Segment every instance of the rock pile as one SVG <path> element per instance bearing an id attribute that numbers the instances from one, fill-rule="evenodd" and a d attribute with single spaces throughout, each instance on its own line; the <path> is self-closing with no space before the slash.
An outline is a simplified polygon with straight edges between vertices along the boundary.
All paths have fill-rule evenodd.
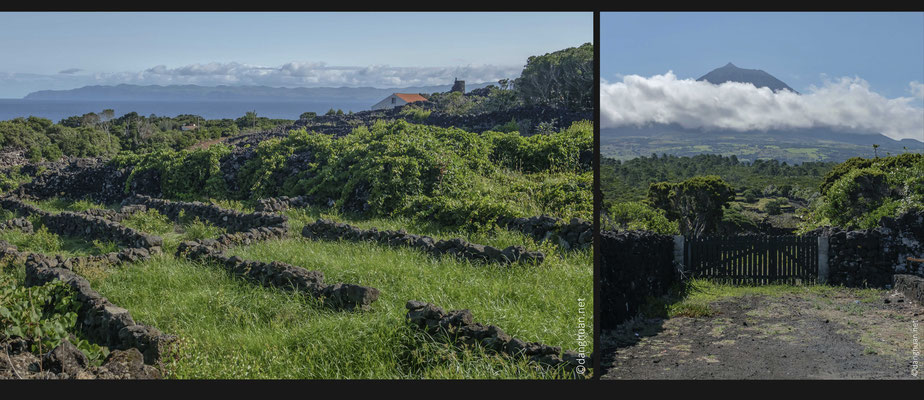
<path id="1" fill-rule="evenodd" d="M 592 245 L 593 239 L 593 228 L 592 223 L 578 218 L 573 218 L 567 223 L 562 219 L 543 215 L 529 218 L 512 218 L 501 222 L 500 225 L 512 230 L 518 231 L 530 236 L 538 241 L 552 240 L 565 250 L 586 248 Z"/>
<path id="2" fill-rule="evenodd" d="M 471 243 L 459 238 L 447 240 L 436 240 L 432 237 L 410 234 L 403 230 L 395 231 L 388 230 L 380 231 L 374 228 L 365 230 L 346 224 L 322 219 L 318 219 L 315 223 L 306 224 L 303 229 L 302 234 L 305 238 L 314 239 L 361 241 L 371 241 L 386 245 L 398 247 L 411 247 L 435 256 L 450 255 L 480 261 L 485 261 L 501 263 L 528 262 L 541 263 L 544 259 L 543 253 L 536 251 L 528 251 L 522 246 L 510 246 L 502 250 L 492 246 L 482 245 Z"/>
<path id="3" fill-rule="evenodd" d="M 919 276 L 904 274 L 897 274 L 893 276 L 893 286 L 896 291 L 903 293 L 906 298 L 911 299 L 920 305 L 924 305 L 924 278 Z"/>
<path id="4" fill-rule="evenodd" d="M 141 352 L 135 348 L 111 351 L 99 367 L 91 366 L 87 357 L 69 341 L 65 340 L 52 350 L 42 355 L 36 355 L 28 351 L 29 347 L 25 340 L 17 338 L 0 343 L 0 353 L 5 353 L 6 357 L 0 357 L 0 379 L 157 379 L 161 377 L 160 371 L 153 366 L 145 364 Z"/>

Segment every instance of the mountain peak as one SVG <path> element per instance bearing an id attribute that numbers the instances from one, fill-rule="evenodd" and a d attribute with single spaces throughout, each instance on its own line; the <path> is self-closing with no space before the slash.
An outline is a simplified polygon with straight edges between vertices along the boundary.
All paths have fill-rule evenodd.
<path id="1" fill-rule="evenodd" d="M 756 87 L 767 87 L 775 92 L 786 89 L 798 94 L 796 91 L 783 82 L 763 70 L 755 69 L 749 69 L 739 68 L 730 62 L 724 66 L 713 70 L 696 80 L 705 81 L 718 85 L 727 82 L 751 83 Z"/>

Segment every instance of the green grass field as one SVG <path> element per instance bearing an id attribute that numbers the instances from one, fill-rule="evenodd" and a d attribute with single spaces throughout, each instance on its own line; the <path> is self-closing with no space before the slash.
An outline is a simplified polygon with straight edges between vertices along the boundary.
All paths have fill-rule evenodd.
<path id="1" fill-rule="evenodd" d="M 317 209 L 288 210 L 293 237 L 230 249 L 227 254 L 255 260 L 280 261 L 323 272 L 327 283 L 344 282 L 376 287 L 382 294 L 367 312 L 340 312 L 323 308 L 313 299 L 288 291 L 264 287 L 232 276 L 217 266 L 177 259 L 169 252 L 140 263 L 110 268 L 76 271 L 91 281 L 91 286 L 114 303 L 129 310 L 135 320 L 182 338 L 177 353 L 166 363 L 168 378 L 385 378 L 568 378 L 568 373 L 543 368 L 523 360 L 485 352 L 478 348 L 455 348 L 434 340 L 406 325 L 404 304 L 409 300 L 429 301 L 447 310 L 469 308 L 479 323 L 497 325 L 516 338 L 577 350 L 578 298 L 585 299 L 587 309 L 593 310 L 592 251 L 562 252 L 552 243 L 539 244 L 522 234 L 502 230 L 492 233 L 446 232 L 432 226 L 416 226 L 403 219 L 358 220 Z M 459 236 L 478 243 L 499 246 L 519 244 L 546 252 L 547 258 L 541 266 L 520 264 L 501 266 L 447 257 L 436 258 L 412 249 L 387 247 L 371 243 L 313 241 L 300 237 L 301 226 L 320 217 L 334 219 L 367 228 L 400 229 L 441 238 Z M 188 236 L 183 224 L 166 226 L 150 223 L 151 217 L 125 222 L 145 231 L 164 232 L 166 243 L 177 243 Z M 72 204 L 54 204 L 57 208 L 68 209 Z"/>

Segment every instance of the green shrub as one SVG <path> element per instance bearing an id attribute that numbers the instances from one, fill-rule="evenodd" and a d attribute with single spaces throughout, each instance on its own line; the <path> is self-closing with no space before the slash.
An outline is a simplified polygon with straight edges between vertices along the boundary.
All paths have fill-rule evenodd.
<path id="1" fill-rule="evenodd" d="M 122 224 L 128 227 L 156 235 L 162 235 L 174 231 L 174 223 L 168 218 L 154 209 L 148 209 L 142 212 L 136 212 L 123 220 Z"/>
<path id="2" fill-rule="evenodd" d="M 625 202 L 623 203 L 615 203 L 607 211 L 603 219 L 605 229 L 636 230 L 645 230 L 661 234 L 672 235 L 679 234 L 678 221 L 670 221 L 663 210 L 653 208 L 642 202 Z"/>
<path id="3" fill-rule="evenodd" d="M 62 281 L 53 281 L 40 286 L 25 287 L 18 284 L 10 275 L 0 273 L 0 340 L 17 337 L 25 339 L 31 346 L 30 350 L 36 354 L 42 354 L 56 347 L 73 333 L 77 333 L 76 324 L 79 305 L 70 287 Z M 108 349 L 93 345 L 79 338 L 73 344 L 85 354 L 93 364 L 99 365 L 108 353 Z"/>

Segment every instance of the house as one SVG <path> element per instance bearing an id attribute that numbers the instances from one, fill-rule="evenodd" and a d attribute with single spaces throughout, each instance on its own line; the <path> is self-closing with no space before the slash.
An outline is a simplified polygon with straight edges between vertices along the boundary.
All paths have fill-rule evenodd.
<path id="1" fill-rule="evenodd" d="M 372 106 L 372 110 L 392 109 L 392 108 L 415 102 L 427 102 L 428 100 L 419 94 L 394 93 L 376 104 Z"/>
<path id="2" fill-rule="evenodd" d="M 190 125 L 185 125 L 181 126 L 181 131 L 187 131 L 194 130 L 198 128 L 197 124 L 188 124 Z"/>

